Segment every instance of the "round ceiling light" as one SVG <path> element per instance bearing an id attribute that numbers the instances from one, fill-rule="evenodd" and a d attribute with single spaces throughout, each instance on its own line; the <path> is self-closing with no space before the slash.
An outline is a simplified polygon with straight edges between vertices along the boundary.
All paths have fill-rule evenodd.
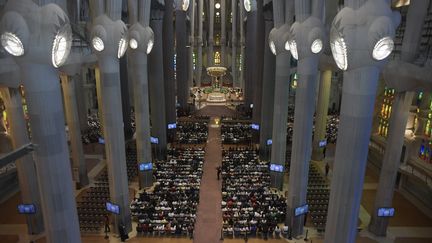
<path id="1" fill-rule="evenodd" d="M 321 39 L 317 39 L 312 43 L 311 47 L 311 51 L 316 54 L 318 53 L 322 50 L 323 46 L 322 40 Z"/>
<path id="2" fill-rule="evenodd" d="M 247 12 L 251 11 L 252 5 L 251 6 L 251 1 L 249 0 L 244 0 L 244 7 Z"/>
<path id="3" fill-rule="evenodd" d="M 119 42 L 118 57 L 119 58 L 121 58 L 125 53 L 127 49 L 127 44 L 128 46 L 127 40 L 123 37 L 122 37 Z"/>
<path id="4" fill-rule="evenodd" d="M 71 46 L 71 35 L 69 26 L 58 32 L 54 39 L 53 43 L 52 52 L 52 60 L 53 66 L 57 68 L 58 67 L 65 63 L 70 52 Z"/>
<path id="5" fill-rule="evenodd" d="M 286 41 L 285 44 L 285 50 L 290 51 L 290 46 L 289 41 Z"/>
<path id="6" fill-rule="evenodd" d="M 387 36 L 379 40 L 375 45 L 373 50 L 372 55 L 374 59 L 379 61 L 384 59 L 390 55 L 394 48 L 394 43 L 392 38 Z"/>
<path id="7" fill-rule="evenodd" d="M 150 54 L 150 53 L 152 50 L 154 45 L 154 41 L 151 39 L 148 41 L 146 53 L 149 54 Z"/>
<path id="8" fill-rule="evenodd" d="M 289 47 L 291 48 L 289 48 L 294 59 L 298 60 L 298 58 L 297 45 L 295 40 L 291 40 L 289 43 Z"/>
<path id="9" fill-rule="evenodd" d="M 216 3 L 215 6 L 216 9 L 220 9 L 221 8 L 221 4 L 220 3 Z"/>
<path id="10" fill-rule="evenodd" d="M 131 49 L 137 49 L 138 47 L 138 41 L 136 39 L 132 38 L 131 40 L 130 38 L 129 45 Z"/>
<path id="11" fill-rule="evenodd" d="M 274 41 L 270 41 L 269 44 L 271 51 L 275 56 L 276 54 L 276 47 Z"/>
<path id="12" fill-rule="evenodd" d="M 14 56 L 20 56 L 24 55 L 24 47 L 20 39 L 14 34 L 9 32 L 6 32 L 1 35 L 1 43 L 5 50 L 10 54 Z"/>
<path id="13" fill-rule="evenodd" d="M 344 39 L 340 34 L 340 33 L 336 31 L 332 31 L 330 44 L 333 57 L 338 67 L 342 70 L 347 70 L 348 65 L 347 54 L 347 49 L 346 44 Z"/>
<path id="14" fill-rule="evenodd" d="M 104 50 L 104 44 L 103 40 L 99 37 L 94 37 L 92 40 L 92 45 L 95 50 L 100 52 Z"/>
<path id="15" fill-rule="evenodd" d="M 190 0 L 183 0 L 182 5 L 182 9 L 183 11 L 187 11 L 187 10 L 189 6 Z"/>

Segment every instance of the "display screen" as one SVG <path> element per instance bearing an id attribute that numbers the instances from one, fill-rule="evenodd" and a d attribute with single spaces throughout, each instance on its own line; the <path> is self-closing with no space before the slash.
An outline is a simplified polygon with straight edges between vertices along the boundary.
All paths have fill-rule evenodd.
<path id="1" fill-rule="evenodd" d="M 150 142 L 153 144 L 159 144 L 159 142 L 158 138 L 154 137 L 150 137 Z"/>
<path id="2" fill-rule="evenodd" d="M 18 212 L 21 214 L 35 214 L 36 212 L 35 205 L 33 204 L 20 204 L 16 207 L 18 208 Z"/>
<path id="3" fill-rule="evenodd" d="M 283 169 L 283 165 L 275 164 L 270 164 L 270 171 L 281 172 L 283 172 L 284 168 Z"/>
<path id="4" fill-rule="evenodd" d="M 395 212 L 395 209 L 393 208 L 378 208 L 378 217 L 393 217 Z"/>
<path id="5" fill-rule="evenodd" d="M 251 124 L 251 128 L 254 130 L 259 130 L 260 128 L 258 124 Z"/>
<path id="6" fill-rule="evenodd" d="M 140 163 L 139 166 L 139 171 L 148 171 L 153 169 L 153 166 L 151 162 L 147 162 L 149 163 Z"/>
<path id="7" fill-rule="evenodd" d="M 272 145 L 272 139 L 268 139 L 266 144 L 268 145 Z"/>
<path id="8" fill-rule="evenodd" d="M 326 146 L 327 144 L 327 140 L 320 140 L 319 143 L 319 147 L 322 148 Z"/>
<path id="9" fill-rule="evenodd" d="M 176 123 L 174 123 L 166 125 L 168 126 L 168 129 L 176 129 Z"/>
<path id="10" fill-rule="evenodd" d="M 299 216 L 307 213 L 308 211 L 308 206 L 306 203 L 305 205 L 295 208 L 295 216 Z"/>
<path id="11" fill-rule="evenodd" d="M 105 144 L 105 142 L 104 138 L 100 137 L 98 139 L 98 143 L 101 144 Z"/>
<path id="12" fill-rule="evenodd" d="M 119 205 L 114 204 L 110 202 L 106 202 L 106 209 L 107 211 L 112 213 L 115 214 L 120 214 L 120 210 Z"/>

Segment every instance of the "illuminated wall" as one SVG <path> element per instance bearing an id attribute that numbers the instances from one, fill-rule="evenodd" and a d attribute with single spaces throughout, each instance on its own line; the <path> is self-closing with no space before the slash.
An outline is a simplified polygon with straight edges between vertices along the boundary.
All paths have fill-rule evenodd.
<path id="1" fill-rule="evenodd" d="M 381 107 L 381 111 L 379 117 L 379 121 L 378 134 L 384 137 L 387 137 L 388 133 L 389 124 L 394 96 L 395 92 L 394 89 L 389 88 L 385 87 L 383 102 Z"/>

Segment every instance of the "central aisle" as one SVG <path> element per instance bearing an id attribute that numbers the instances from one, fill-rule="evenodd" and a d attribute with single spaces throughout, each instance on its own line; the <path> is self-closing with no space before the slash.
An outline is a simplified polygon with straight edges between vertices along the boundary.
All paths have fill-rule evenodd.
<path id="1" fill-rule="evenodd" d="M 200 201 L 197 212 L 197 219 L 195 225 L 194 242 L 199 243 L 210 243 L 219 242 L 222 225 L 221 198 L 221 187 L 222 177 L 219 182 L 217 179 L 217 172 L 216 168 L 221 165 L 222 158 L 221 139 L 221 133 L 220 126 L 215 127 L 215 117 L 211 117 L 209 124 L 209 132 L 208 139 L 205 150 L 205 161 L 203 169 L 203 173 L 200 190 Z"/>

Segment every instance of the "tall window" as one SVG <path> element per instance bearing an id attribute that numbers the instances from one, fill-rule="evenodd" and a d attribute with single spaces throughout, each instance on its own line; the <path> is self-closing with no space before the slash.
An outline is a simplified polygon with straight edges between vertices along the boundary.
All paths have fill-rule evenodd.
<path id="1" fill-rule="evenodd" d="M 379 126 L 378 131 L 379 135 L 384 136 L 382 137 L 387 137 L 388 133 L 389 124 L 389 120 L 391 115 L 392 106 L 394 98 L 394 93 L 395 93 L 394 89 L 388 88 L 386 86 L 384 93 L 384 97 L 381 109 L 379 121 Z"/>

